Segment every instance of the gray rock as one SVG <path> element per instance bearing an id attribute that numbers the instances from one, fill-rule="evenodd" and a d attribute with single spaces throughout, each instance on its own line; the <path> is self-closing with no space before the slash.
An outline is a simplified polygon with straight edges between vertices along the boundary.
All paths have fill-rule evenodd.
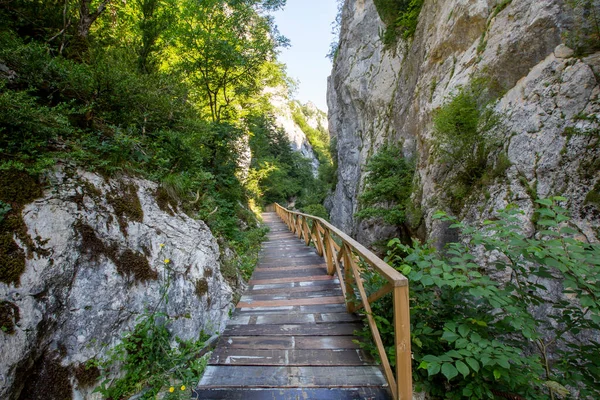
<path id="1" fill-rule="evenodd" d="M 558 58 L 570 58 L 574 55 L 574 51 L 570 48 L 563 44 L 560 44 L 555 48 L 554 53 L 555 57 Z"/>
<path id="2" fill-rule="evenodd" d="M 19 307 L 21 317 L 14 334 L 0 333 L 0 398 L 16 398 L 24 384 L 35 384 L 28 375 L 35 364 L 44 362 L 49 354 L 58 357 L 58 362 L 65 368 L 74 367 L 96 357 L 101 357 L 119 341 L 122 333 L 136 325 L 136 320 L 145 310 L 157 307 L 174 319 L 171 328 L 173 334 L 185 340 L 197 338 L 200 332 L 213 333 L 223 330 L 232 306 L 233 291 L 221 275 L 219 246 L 206 225 L 201 221 L 192 219 L 183 213 L 161 210 L 155 199 L 156 185 L 146 180 L 126 178 L 106 180 L 92 173 L 59 171 L 50 177 L 53 186 L 46 190 L 43 197 L 26 206 L 22 214 L 29 234 L 41 246 L 28 261 L 19 286 L 0 284 L 0 298 L 11 301 Z M 132 188 L 139 201 L 138 217 L 120 216 L 110 198 L 121 197 L 127 188 Z M 81 399 L 99 398 L 77 381 L 70 370 L 74 398 Z M 160 301 L 162 288 L 167 288 L 169 302 Z M 128 201 L 127 206 L 136 207 L 135 201 Z"/>
<path id="3" fill-rule="evenodd" d="M 510 2 L 499 12 L 495 11 L 498 2 L 490 0 L 447 0 L 424 3 L 415 35 L 411 43 L 399 43 L 396 49 L 384 50 L 378 34 L 384 28 L 372 0 L 348 0 L 344 3 L 339 51 L 329 81 L 328 97 L 330 134 L 338 139 L 338 184 L 330 202 L 332 222 L 355 237 L 362 237 L 371 241 L 381 239 L 390 231 L 354 220 L 365 175 L 364 164 L 385 140 L 402 143 L 406 157 L 415 157 L 417 161 L 417 179 L 421 190 L 415 200 L 425 216 L 425 238 L 452 238 L 439 227 L 434 227 L 431 219 L 434 209 L 445 208 L 442 184 L 448 177 L 448 167 L 439 163 L 431 154 L 433 115 L 461 86 L 478 76 L 487 76 L 500 95 L 496 108 L 503 116 L 503 126 L 495 134 L 500 140 L 512 164 L 505 179 L 497 180 L 481 192 L 473 193 L 460 216 L 476 221 L 490 210 L 514 202 L 525 205 L 529 217 L 534 211 L 532 196 L 564 195 L 570 198 L 569 208 L 574 214 L 577 226 L 589 237 L 598 237 L 600 211 L 582 213 L 594 206 L 586 203 L 587 192 L 600 180 L 596 160 L 598 119 L 598 53 L 580 61 L 569 57 L 570 49 L 559 43 L 570 17 L 560 0 Z M 481 195 L 484 191 L 498 193 L 501 198 Z"/>

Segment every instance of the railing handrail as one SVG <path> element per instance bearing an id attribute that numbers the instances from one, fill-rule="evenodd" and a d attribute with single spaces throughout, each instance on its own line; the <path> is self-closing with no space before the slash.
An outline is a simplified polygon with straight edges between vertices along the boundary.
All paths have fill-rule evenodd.
<path id="1" fill-rule="evenodd" d="M 331 224 L 320 217 L 288 210 L 275 202 L 276 212 L 299 238 L 303 237 L 308 246 L 312 240 L 319 255 L 324 256 L 327 262 L 327 272 L 331 275 L 337 273 L 348 311 L 352 312 L 363 308 L 380 357 L 385 376 L 395 400 L 405 400 L 412 399 L 412 368 L 408 279 L 359 243 Z M 388 293 L 393 293 L 394 334 L 396 355 L 396 377 L 392 371 L 370 304 Z M 360 258 L 368 265 L 379 272 L 389 283 L 368 296 L 363 284 L 362 268 L 359 264 Z M 357 299 L 353 283 L 359 291 L 361 305 L 354 306 Z M 332 233 L 341 240 L 341 245 L 336 244 L 332 237 Z M 313 220 L 312 229 L 308 225 L 307 220 Z"/>
<path id="2" fill-rule="evenodd" d="M 354 249 L 386 278 L 394 286 L 408 286 L 408 279 L 398 271 L 391 267 L 384 261 L 358 242 L 327 221 L 320 217 L 289 210 L 276 203 L 276 207 L 280 207 L 289 213 L 309 218 L 313 220 L 317 220 L 335 234 L 345 243 Z"/>

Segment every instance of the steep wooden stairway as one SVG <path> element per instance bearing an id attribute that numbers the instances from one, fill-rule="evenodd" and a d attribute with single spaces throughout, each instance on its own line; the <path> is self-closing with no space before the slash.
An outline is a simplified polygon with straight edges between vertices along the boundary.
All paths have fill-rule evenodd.
<path id="1" fill-rule="evenodd" d="M 356 344 L 360 339 L 353 334 L 364 325 L 355 314 L 348 313 L 339 275 L 334 277 L 321 256 L 292 233 L 275 213 L 264 213 L 263 217 L 270 230 L 267 241 L 263 244 L 258 263 L 248 287 L 219 341 L 201 381 L 194 391 L 194 399 L 225 399 L 229 400 L 280 399 L 360 399 L 381 400 L 394 398 L 381 368 Z"/>

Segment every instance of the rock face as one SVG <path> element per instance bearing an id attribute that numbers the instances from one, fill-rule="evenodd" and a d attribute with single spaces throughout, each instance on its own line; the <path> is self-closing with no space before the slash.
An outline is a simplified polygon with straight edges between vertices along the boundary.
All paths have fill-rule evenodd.
<path id="1" fill-rule="evenodd" d="M 577 29 L 577 15 L 561 0 L 500 1 L 496 0 L 425 0 L 412 42 L 399 42 L 395 48 L 385 50 L 379 34 L 384 28 L 372 0 L 346 0 L 343 9 L 339 49 L 329 81 L 328 100 L 330 133 L 337 137 L 339 170 L 331 217 L 333 223 L 352 235 L 369 243 L 390 233 L 376 224 L 359 224 L 353 216 L 359 207 L 357 197 L 363 188 L 365 163 L 384 142 L 402 143 L 405 156 L 416 159 L 416 187 L 412 202 L 422 211 L 423 219 L 418 230 L 420 238 L 446 238 L 451 236 L 446 227 L 433 222 L 431 216 L 438 209 L 450 209 L 444 201 L 443 187 L 453 176 L 447 172 L 452 166 L 441 163 L 432 152 L 433 114 L 464 86 L 478 77 L 484 77 L 493 83 L 499 96 L 494 108 L 502 117 L 502 126 L 492 133 L 500 144 L 497 150 L 506 154 L 510 163 L 504 174 L 482 188 L 469 193 L 457 215 L 465 220 L 479 220 L 511 202 L 519 204 L 530 218 L 535 209 L 534 198 L 558 195 L 566 196 L 577 227 L 591 241 L 597 240 L 600 224 L 600 173 L 598 141 L 600 104 L 599 67 L 600 53 L 579 57 L 561 41 Z"/>
<path id="2" fill-rule="evenodd" d="M 275 110 L 275 123 L 277 127 L 283 130 L 290 141 L 293 150 L 301 153 L 303 157 L 308 158 L 311 162 L 313 173 L 315 176 L 318 174 L 319 162 L 315 153 L 305 133 L 294 119 L 294 109 L 298 107 L 299 103 L 290 101 L 287 92 L 287 88 L 280 88 L 271 88 L 268 92 L 270 96 L 270 102 Z M 326 115 L 315 107 L 311 102 L 307 106 L 315 109 L 315 113 L 311 116 L 305 120 L 311 128 L 316 129 L 320 126 L 327 126 Z"/>
<path id="3" fill-rule="evenodd" d="M 220 272 L 220 251 L 217 242 L 206 225 L 181 213 L 160 194 L 155 184 L 144 180 L 127 178 L 106 180 L 98 175 L 82 172 L 71 173 L 57 172 L 49 178 L 50 188 L 46 189 L 43 196 L 24 208 L 23 218 L 30 236 L 38 245 L 20 278 L 20 285 L 0 283 L 0 299 L 10 306 L 14 324 L 13 331 L 0 333 L 0 399 L 38 398 L 32 390 L 41 390 L 51 399 L 53 394 L 81 399 L 98 398 L 98 394 L 91 395 L 94 379 L 93 372 L 84 374 L 82 364 L 95 357 L 100 357 L 118 341 L 123 332 L 135 326 L 136 320 L 147 308 L 157 307 L 173 318 L 172 333 L 185 340 L 196 338 L 201 331 L 212 333 L 223 329 L 232 305 L 233 291 Z M 168 286 L 168 303 L 160 303 L 161 289 Z"/>

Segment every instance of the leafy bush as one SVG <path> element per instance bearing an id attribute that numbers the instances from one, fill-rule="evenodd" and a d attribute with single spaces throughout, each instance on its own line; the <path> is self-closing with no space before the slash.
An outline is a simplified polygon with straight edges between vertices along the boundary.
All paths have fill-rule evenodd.
<path id="1" fill-rule="evenodd" d="M 405 211 L 413 189 L 412 182 L 415 169 L 413 162 L 404 158 L 401 145 L 386 144 L 366 163 L 366 170 L 368 174 L 365 179 L 365 188 L 359 199 L 362 208 L 355 216 L 361 219 L 376 217 L 381 217 L 387 224 L 399 225 L 405 222 Z"/>
<path id="2" fill-rule="evenodd" d="M 538 200 L 538 232 L 531 238 L 521 232 L 523 213 L 512 206 L 498 212 L 498 216 L 479 227 L 467 226 L 440 212 L 435 217 L 450 222 L 461 232 L 462 242 L 450 244 L 442 254 L 430 246 L 414 242 L 412 247 L 401 244 L 398 239 L 390 240 L 387 261 L 409 278 L 411 293 L 411 335 L 415 366 L 413 374 L 415 382 L 436 398 L 459 399 L 494 398 L 494 393 L 517 394 L 530 399 L 543 399 L 568 396 L 567 387 L 582 398 L 598 398 L 600 394 L 600 361 L 597 356 L 600 346 L 593 338 L 600 335 L 600 245 L 586 243 L 572 237 L 577 232 L 569 227 L 569 218 L 565 209 L 558 205 L 564 198 Z M 392 318 L 389 296 L 375 303 L 374 314 L 381 316 L 377 321 L 384 333 Z M 491 274 L 507 276 L 507 282 L 492 281 Z M 383 341 L 392 348 L 393 338 L 388 334 Z M 549 293 L 559 292 L 558 299 Z M 482 260 L 488 260 L 484 268 Z"/>
<path id="3" fill-rule="evenodd" d="M 501 117 L 492 108 L 494 94 L 488 81 L 484 79 L 474 79 L 469 86 L 460 88 L 456 94 L 438 110 L 434 113 L 433 153 L 442 162 L 446 163 L 449 168 L 446 179 L 443 185 L 453 211 L 459 213 L 466 198 L 473 193 L 473 189 L 504 173 L 508 166 L 506 157 L 500 155 L 494 169 L 494 160 L 490 155 L 501 146 L 495 131 L 501 126 Z"/>

